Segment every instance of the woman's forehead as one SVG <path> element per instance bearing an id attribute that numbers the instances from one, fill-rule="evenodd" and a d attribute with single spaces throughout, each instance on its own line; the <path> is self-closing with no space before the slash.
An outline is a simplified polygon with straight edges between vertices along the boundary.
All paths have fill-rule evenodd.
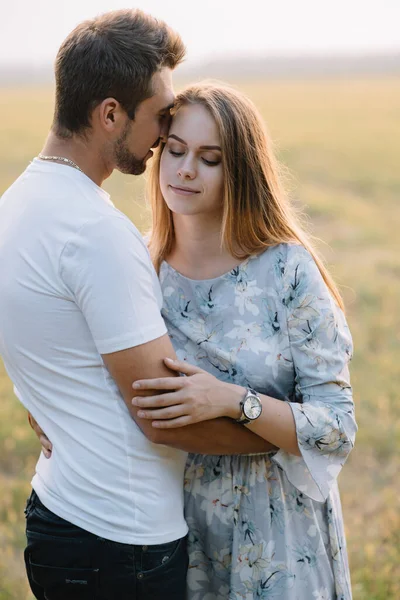
<path id="1" fill-rule="evenodd" d="M 198 145 L 214 145 L 219 144 L 220 138 L 217 126 L 214 119 L 208 110 L 200 104 L 188 104 L 179 108 L 175 114 L 172 120 L 169 134 L 174 134 L 187 143 L 195 143 Z"/>

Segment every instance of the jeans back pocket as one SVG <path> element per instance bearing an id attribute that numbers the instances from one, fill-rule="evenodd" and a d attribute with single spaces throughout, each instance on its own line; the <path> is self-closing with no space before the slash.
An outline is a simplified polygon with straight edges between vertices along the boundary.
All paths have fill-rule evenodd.
<path id="1" fill-rule="evenodd" d="M 98 569 L 56 567 L 33 563 L 29 558 L 29 564 L 30 578 L 33 583 L 43 588 L 45 596 L 47 600 L 70 600 L 72 597 L 75 600 L 95 600 L 98 587 Z"/>

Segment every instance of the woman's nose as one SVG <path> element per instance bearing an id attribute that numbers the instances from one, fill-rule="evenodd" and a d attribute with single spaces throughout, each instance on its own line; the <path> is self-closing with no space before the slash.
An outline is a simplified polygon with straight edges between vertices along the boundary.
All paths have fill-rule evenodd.
<path id="1" fill-rule="evenodd" d="M 188 158 L 183 162 L 178 170 L 178 174 L 180 178 L 184 179 L 188 179 L 193 180 L 196 176 L 196 172 L 195 167 L 193 163 L 193 161 Z"/>

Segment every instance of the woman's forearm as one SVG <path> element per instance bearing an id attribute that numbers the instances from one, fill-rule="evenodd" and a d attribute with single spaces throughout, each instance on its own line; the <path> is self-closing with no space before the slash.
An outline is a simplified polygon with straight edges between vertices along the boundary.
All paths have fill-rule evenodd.
<path id="1" fill-rule="evenodd" d="M 298 444 L 295 421 L 289 403 L 270 397 L 259 394 L 263 406 L 263 410 L 259 418 L 249 423 L 245 427 L 252 432 L 291 454 L 301 456 Z"/>
<path id="2" fill-rule="evenodd" d="M 301 455 L 298 445 L 295 422 L 291 408 L 289 403 L 258 393 L 262 403 L 262 414 L 255 420 L 243 426 L 248 430 L 275 446 L 300 457 Z M 226 383 L 223 387 L 219 386 L 219 400 L 225 408 L 225 415 L 233 419 L 238 419 L 241 415 L 240 403 L 246 393 L 245 389 L 235 385 Z"/>

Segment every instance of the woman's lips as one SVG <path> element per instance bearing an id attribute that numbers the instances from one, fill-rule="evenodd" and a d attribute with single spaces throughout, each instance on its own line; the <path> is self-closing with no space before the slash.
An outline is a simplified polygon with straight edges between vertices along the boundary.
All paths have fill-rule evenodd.
<path id="1" fill-rule="evenodd" d="M 200 193 L 199 191 L 190 189 L 190 188 L 181 187 L 177 187 L 170 185 L 170 189 L 176 194 L 178 195 L 189 196 L 194 195 Z"/>

